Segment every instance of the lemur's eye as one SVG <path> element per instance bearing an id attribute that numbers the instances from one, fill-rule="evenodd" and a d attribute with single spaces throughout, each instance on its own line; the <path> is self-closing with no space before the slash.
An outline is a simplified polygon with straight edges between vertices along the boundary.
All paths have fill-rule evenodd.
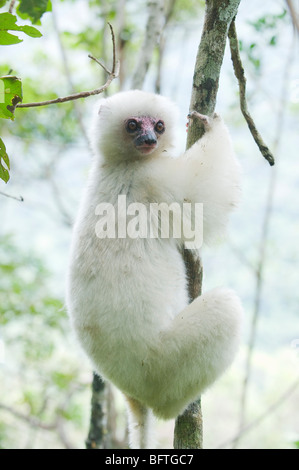
<path id="1" fill-rule="evenodd" d="M 164 132 L 165 128 L 164 122 L 160 120 L 160 121 L 157 122 L 155 126 L 155 131 L 161 134 Z"/>
<path id="2" fill-rule="evenodd" d="M 134 119 L 130 119 L 127 123 L 126 128 L 128 132 L 135 132 L 137 130 L 138 126 L 138 124 L 136 120 Z"/>

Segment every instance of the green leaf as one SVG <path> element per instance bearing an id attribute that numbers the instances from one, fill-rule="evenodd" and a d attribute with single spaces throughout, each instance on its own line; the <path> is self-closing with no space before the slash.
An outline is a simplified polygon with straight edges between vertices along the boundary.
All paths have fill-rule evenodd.
<path id="1" fill-rule="evenodd" d="M 17 9 L 17 12 L 20 17 L 24 19 L 30 19 L 33 24 L 38 23 L 43 14 L 47 11 L 52 11 L 52 5 L 50 0 L 20 0 L 20 3 Z"/>
<path id="2" fill-rule="evenodd" d="M 8 0 L 0 0 L 0 8 L 3 7 Z"/>
<path id="3" fill-rule="evenodd" d="M 268 14 L 260 18 L 259 18 L 255 21 L 248 21 L 249 24 L 254 27 L 255 30 L 259 32 L 269 29 L 277 28 L 279 25 L 279 20 L 281 20 L 285 18 L 287 11 L 286 9 L 283 9 L 282 13 L 277 15 L 273 14 Z"/>
<path id="4" fill-rule="evenodd" d="M 277 44 L 277 36 L 272 36 L 269 42 L 269 45 L 274 46 Z"/>
<path id="5" fill-rule="evenodd" d="M 38 30 L 32 26 L 24 25 L 26 26 L 23 26 L 19 27 L 19 31 L 21 31 L 28 35 L 29 36 L 34 38 L 38 38 L 42 36 L 42 35 L 39 30 Z"/>
<path id="6" fill-rule="evenodd" d="M 22 39 L 20 39 L 16 36 L 11 34 L 6 31 L 1 31 L 0 29 L 0 45 L 7 45 L 16 44 L 22 42 Z"/>
<path id="7" fill-rule="evenodd" d="M 0 178 L 6 183 L 7 183 L 10 177 L 9 173 L 10 165 L 9 158 L 7 154 L 5 145 L 1 138 L 0 139 Z"/>
<path id="8" fill-rule="evenodd" d="M 22 87 L 21 80 L 14 76 L 7 75 L 7 76 L 0 77 L 0 118 L 2 118 L 14 120 L 14 111 L 17 104 L 22 101 L 23 96 L 22 93 Z"/>
<path id="9" fill-rule="evenodd" d="M 9 30 L 22 32 L 32 37 L 40 37 L 43 35 L 37 29 L 31 26 L 26 25 L 24 26 L 20 26 L 16 24 L 17 18 L 16 16 L 9 13 L 0 13 L 0 44 L 5 45 L 15 44 L 22 41 L 16 36 L 12 35 L 7 31 Z"/>

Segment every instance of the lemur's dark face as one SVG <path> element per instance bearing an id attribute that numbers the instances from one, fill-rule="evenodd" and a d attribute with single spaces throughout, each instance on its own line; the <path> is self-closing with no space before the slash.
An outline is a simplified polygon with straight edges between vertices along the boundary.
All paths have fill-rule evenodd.
<path id="1" fill-rule="evenodd" d="M 137 117 L 133 116 L 128 118 L 125 122 L 125 129 L 127 134 L 132 140 L 132 142 L 137 151 L 144 155 L 148 155 L 152 153 L 158 146 L 158 142 L 159 138 L 165 131 L 165 125 L 163 120 L 153 118 L 152 116 L 139 116 Z"/>

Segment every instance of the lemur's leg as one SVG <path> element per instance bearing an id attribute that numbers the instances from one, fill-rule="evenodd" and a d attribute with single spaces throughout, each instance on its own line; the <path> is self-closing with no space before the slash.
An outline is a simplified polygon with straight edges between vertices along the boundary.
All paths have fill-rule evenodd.
<path id="1" fill-rule="evenodd" d="M 126 395 L 126 399 L 128 410 L 128 420 L 129 434 L 130 448 L 135 449 L 146 449 L 153 448 L 153 435 L 152 431 L 153 421 L 153 417 L 152 413 L 150 409 L 142 405 L 139 401 L 127 396 Z"/>

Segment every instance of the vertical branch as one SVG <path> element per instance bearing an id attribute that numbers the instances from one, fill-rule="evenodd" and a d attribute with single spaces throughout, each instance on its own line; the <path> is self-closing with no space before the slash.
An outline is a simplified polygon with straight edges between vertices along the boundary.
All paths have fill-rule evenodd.
<path id="1" fill-rule="evenodd" d="M 161 74 L 163 61 L 164 57 L 165 49 L 166 42 L 165 31 L 171 18 L 173 14 L 176 2 L 176 0 L 170 0 L 167 6 L 167 10 L 165 13 L 165 20 L 163 28 L 160 37 L 160 42 L 158 52 L 158 61 L 157 74 L 155 82 L 155 92 L 159 94 L 160 94 L 161 90 Z"/>
<path id="2" fill-rule="evenodd" d="M 291 17 L 295 31 L 296 30 L 298 34 L 299 32 L 299 19 L 298 6 L 295 5 L 292 0 L 286 0 L 287 6 L 288 6 Z"/>
<path id="3" fill-rule="evenodd" d="M 215 108 L 220 74 L 226 43 L 229 26 L 234 17 L 236 16 L 240 0 L 206 0 L 206 6 L 204 26 L 196 60 L 190 106 L 190 111 L 194 110 L 211 116 Z M 202 420 L 200 400 L 191 404 L 182 415 L 178 417 L 175 424 L 174 441 L 174 448 L 202 448 Z M 202 273 L 202 266 L 199 257 L 188 250 L 184 250 L 183 255 L 189 282 L 189 296 L 191 301 L 201 293 Z M 194 144 L 204 133 L 204 129 L 200 124 L 199 120 L 192 120 L 188 128 L 187 149 Z"/>
<path id="4" fill-rule="evenodd" d="M 90 425 L 88 437 L 86 440 L 86 449 L 102 449 L 107 448 L 106 442 L 107 438 L 107 431 L 106 414 L 103 408 L 103 403 L 105 403 L 105 385 L 101 378 L 95 373 L 93 375 L 92 389 L 91 410 Z"/>
<path id="5" fill-rule="evenodd" d="M 141 89 L 155 48 L 159 40 L 162 29 L 164 18 L 164 1 L 162 2 L 159 0 L 148 0 L 147 4 L 148 12 L 148 18 L 147 22 L 145 35 L 143 44 L 141 48 L 140 53 L 135 72 L 133 76 L 132 83 L 132 88 Z"/>
<path id="6" fill-rule="evenodd" d="M 125 81 L 126 76 L 125 69 L 126 71 L 125 57 L 125 53 L 126 45 L 128 40 L 124 34 L 126 23 L 126 4 L 125 0 L 119 0 L 117 8 L 116 26 L 117 36 L 117 56 L 122 66 L 120 69 L 119 79 L 120 89 L 124 89 L 123 88 Z"/>
<path id="7" fill-rule="evenodd" d="M 253 119 L 248 109 L 246 98 L 246 80 L 240 56 L 239 49 L 238 39 L 236 29 L 235 22 L 234 19 L 231 23 L 228 34 L 230 44 L 231 56 L 235 75 L 238 80 L 239 86 L 240 108 L 245 119 L 247 123 L 251 133 L 255 141 L 258 146 L 261 153 L 271 166 L 273 166 L 275 162 L 274 158 L 268 147 L 267 147 L 257 129 Z"/>

